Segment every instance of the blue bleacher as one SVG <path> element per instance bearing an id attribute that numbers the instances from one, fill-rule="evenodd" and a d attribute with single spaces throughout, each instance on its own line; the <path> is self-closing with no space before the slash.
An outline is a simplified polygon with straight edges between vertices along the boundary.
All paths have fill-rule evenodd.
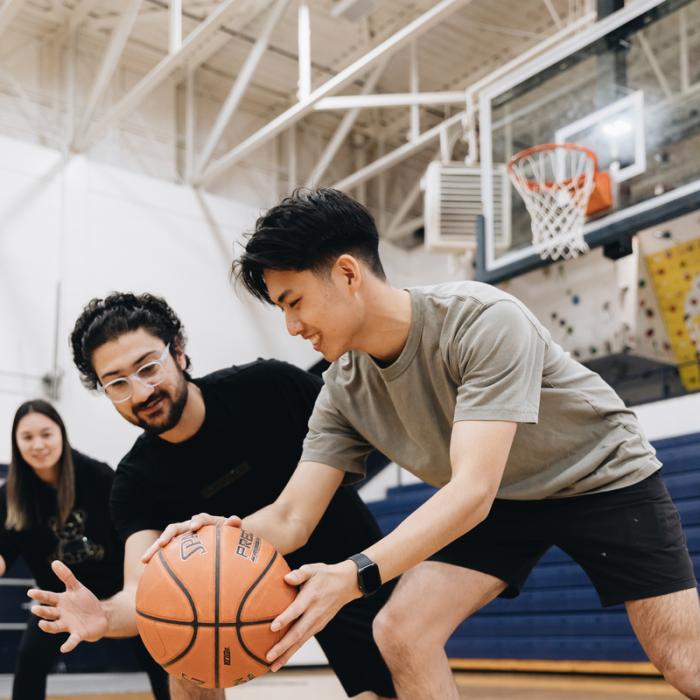
<path id="1" fill-rule="evenodd" d="M 519 597 L 511 600 L 497 599 L 474 615 L 457 629 L 447 644 L 448 655 L 452 658 L 634 661 L 645 661 L 646 657 L 632 631 L 623 606 L 602 608 L 595 590 L 582 569 L 558 548 L 552 548 L 542 558 L 529 577 Z M 696 576 L 700 577 L 700 433 L 656 441 L 654 445 L 663 464 L 662 476 L 679 510 L 695 567 Z M 389 489 L 385 500 L 369 504 L 384 534 L 389 532 L 433 494 L 435 489 L 423 483 Z"/>

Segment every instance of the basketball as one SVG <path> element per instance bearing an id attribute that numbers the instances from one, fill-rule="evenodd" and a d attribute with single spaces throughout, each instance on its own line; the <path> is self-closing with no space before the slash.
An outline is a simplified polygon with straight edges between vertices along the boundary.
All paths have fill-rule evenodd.
<path id="1" fill-rule="evenodd" d="M 175 538 L 148 563 L 140 580 L 136 595 L 137 627 L 143 642 L 154 659 L 170 674 L 206 688 L 224 688 L 241 684 L 267 672 L 266 654 L 285 633 L 285 629 L 275 632 L 270 631 L 271 621 L 295 599 L 296 590 L 282 580 L 290 570 L 285 561 L 268 542 L 253 534 L 237 528 L 225 526 L 206 526 L 195 532 L 189 532 Z"/>

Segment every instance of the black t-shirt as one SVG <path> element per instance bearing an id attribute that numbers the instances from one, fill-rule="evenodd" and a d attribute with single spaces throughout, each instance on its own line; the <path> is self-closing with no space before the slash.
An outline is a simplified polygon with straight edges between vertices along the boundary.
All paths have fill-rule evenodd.
<path id="1" fill-rule="evenodd" d="M 169 523 L 182 521 L 199 512 L 243 517 L 271 503 L 283 489 L 297 465 L 311 412 L 322 383 L 320 378 L 286 363 L 273 360 L 259 360 L 250 364 L 223 369 L 193 381 L 201 390 L 205 406 L 205 420 L 199 431 L 187 441 L 171 443 L 145 432 L 119 464 L 111 497 L 112 516 L 118 531 L 124 540 L 134 533 L 146 529 L 162 530 Z M 379 531 L 369 511 L 353 489 L 341 488 L 306 547 L 288 560 L 293 567 L 302 561 L 338 561 L 368 546 L 379 538 Z"/>
<path id="2" fill-rule="evenodd" d="M 49 567 L 52 560 L 59 559 L 69 566 L 79 580 L 101 598 L 109 597 L 121 589 L 123 578 L 123 546 L 111 521 L 108 504 L 115 472 L 106 464 L 72 450 L 75 473 L 75 504 L 63 528 L 56 527 L 57 501 L 56 491 L 33 474 L 35 499 L 34 508 L 36 524 L 23 531 L 7 530 L 4 525 L 7 511 L 6 484 L 0 488 L 0 552 L 8 566 L 20 555 L 24 558 L 38 586 L 45 590 L 62 591 L 64 587 Z"/>

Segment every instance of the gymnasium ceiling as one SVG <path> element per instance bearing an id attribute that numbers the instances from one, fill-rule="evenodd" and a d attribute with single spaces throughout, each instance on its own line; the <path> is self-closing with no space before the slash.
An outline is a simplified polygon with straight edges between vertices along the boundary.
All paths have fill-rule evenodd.
<path id="1" fill-rule="evenodd" d="M 591 0 L 457 0 L 435 25 L 414 37 L 420 92 L 464 90 L 467 86 L 571 22 L 593 11 Z M 312 91 L 428 11 L 446 3 L 423 0 L 308 0 L 310 27 L 311 87 Z M 132 0 L 6 0 L 0 4 L 0 65 L 7 71 L 22 61 L 22 53 L 31 41 L 65 44 L 73 34 L 79 46 L 94 43 L 97 55 L 104 52 Z M 231 4 L 220 25 L 189 59 L 188 64 L 197 66 L 196 79 L 197 89 L 222 102 L 279 0 L 240 0 Z M 298 0 L 287 3 L 269 38 L 269 43 L 240 102 L 240 109 L 269 121 L 298 103 L 297 86 L 299 77 Z M 139 66 L 144 76 L 168 55 L 170 36 L 170 0 L 142 0 L 123 51 L 116 60 Z M 384 142 L 386 149 L 405 143 L 409 126 L 409 107 L 361 109 L 353 131 Z M 391 52 L 378 80 L 374 93 L 409 93 L 410 49 L 406 43 L 399 51 Z M 182 0 L 182 42 L 225 3 L 200 0 Z M 330 137 L 342 119 L 343 111 L 314 111 L 303 117 L 303 123 Z M 421 132 L 464 107 L 457 104 L 420 107 Z M 373 68 L 355 75 L 352 81 L 335 94 L 358 94 Z M 113 93 L 107 93 L 92 118 L 108 108 Z M 338 10 L 347 3 L 359 17 L 338 16 Z"/>

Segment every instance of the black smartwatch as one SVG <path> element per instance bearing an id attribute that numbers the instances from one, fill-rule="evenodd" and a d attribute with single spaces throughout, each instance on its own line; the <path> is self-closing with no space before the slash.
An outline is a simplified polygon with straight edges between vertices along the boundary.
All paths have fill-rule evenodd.
<path id="1" fill-rule="evenodd" d="M 379 569 L 377 564 L 364 554 L 360 553 L 349 557 L 348 559 L 354 562 L 357 567 L 357 584 L 364 597 L 370 596 L 378 590 L 382 584 Z"/>

